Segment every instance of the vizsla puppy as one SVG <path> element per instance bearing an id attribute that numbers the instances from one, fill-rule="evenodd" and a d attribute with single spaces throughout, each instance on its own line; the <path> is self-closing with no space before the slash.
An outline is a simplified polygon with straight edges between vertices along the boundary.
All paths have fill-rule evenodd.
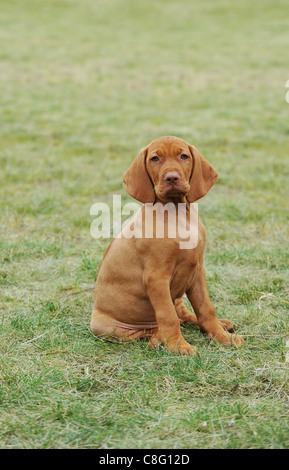
<path id="1" fill-rule="evenodd" d="M 155 347 L 160 343 L 164 344 L 170 351 L 185 354 L 195 354 L 197 350 L 182 337 L 180 326 L 181 322 L 191 322 L 199 326 L 200 330 L 223 344 L 244 344 L 241 336 L 228 333 L 236 327 L 231 321 L 217 318 L 207 290 L 203 261 L 206 233 L 203 225 L 197 215 L 197 243 L 190 249 L 181 249 L 179 231 L 174 238 L 169 237 L 166 230 L 162 239 L 156 236 L 156 219 L 154 219 L 153 234 L 152 238 L 128 236 L 129 231 L 145 220 L 145 206 L 152 208 L 169 203 L 176 208 L 179 203 L 186 204 L 185 224 L 190 223 L 190 204 L 204 196 L 217 179 L 217 172 L 195 147 L 176 137 L 167 136 L 156 139 L 140 152 L 124 175 L 124 184 L 128 193 L 140 202 L 145 203 L 137 213 L 133 221 L 124 228 L 120 237 L 113 240 L 108 249 L 101 264 L 96 282 L 94 304 L 91 320 L 91 331 L 97 335 L 111 335 L 125 340 L 143 337 L 150 337 L 150 346 Z M 190 312 L 185 306 L 182 299 L 185 292 L 195 313 Z M 165 211 L 164 220 L 165 228 L 168 229 L 168 216 Z M 175 217 L 179 217 L 177 209 Z"/>

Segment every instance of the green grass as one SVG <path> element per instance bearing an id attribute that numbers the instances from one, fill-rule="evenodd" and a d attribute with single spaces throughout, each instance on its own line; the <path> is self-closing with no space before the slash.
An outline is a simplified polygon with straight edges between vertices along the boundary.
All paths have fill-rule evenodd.
<path id="1" fill-rule="evenodd" d="M 288 364 L 286 360 L 289 306 L 288 189 L 289 165 L 288 161 L 289 105 L 285 100 L 288 75 L 288 33 L 286 0 L 256 2 L 192 1 L 64 0 L 37 1 L 1 0 L 0 36 L 1 90 L 0 216 L 1 347 L 0 368 L 0 447 L 12 448 L 289 448 Z M 219 181 L 198 206 L 208 234 L 205 262 L 209 290 L 218 315 L 234 320 L 247 341 L 243 349 L 230 349 L 210 341 L 191 325 L 182 327 L 185 338 L 199 348 L 200 358 L 173 356 L 162 348 L 151 352 L 145 342 L 121 343 L 94 338 L 89 329 L 94 280 L 109 240 L 93 240 L 90 235 L 90 206 L 99 200 L 112 204 L 112 194 L 122 194 L 124 202 L 129 200 L 122 187 L 122 176 L 138 149 L 160 135 L 174 134 L 197 146 L 219 172 Z"/>

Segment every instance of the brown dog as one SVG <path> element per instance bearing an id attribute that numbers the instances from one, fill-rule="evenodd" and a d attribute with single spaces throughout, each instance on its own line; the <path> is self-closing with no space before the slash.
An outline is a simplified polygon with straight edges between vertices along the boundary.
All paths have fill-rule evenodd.
<path id="1" fill-rule="evenodd" d="M 241 336 L 228 333 L 236 327 L 230 320 L 216 318 L 215 311 L 208 294 L 203 263 L 203 256 L 206 234 L 204 226 L 198 218 L 198 244 L 190 249 L 181 249 L 179 231 L 173 239 L 166 232 L 163 238 L 156 237 L 156 219 L 153 220 L 153 238 L 128 236 L 129 230 L 137 227 L 140 222 L 145 222 L 145 207 L 149 202 L 151 210 L 155 207 L 157 202 L 164 205 L 170 202 L 172 206 L 177 208 L 179 203 L 185 203 L 187 208 L 185 220 L 186 224 L 190 223 L 189 212 L 190 204 L 204 196 L 215 182 L 217 178 L 217 172 L 199 152 L 196 148 L 177 137 L 167 136 L 156 139 L 140 152 L 125 174 L 124 181 L 127 192 L 133 197 L 144 204 L 136 215 L 133 221 L 123 229 L 122 236 L 113 240 L 106 253 L 99 270 L 95 288 L 94 306 L 91 319 L 91 331 L 97 335 L 111 335 L 126 340 L 142 337 L 150 337 L 150 346 L 154 347 L 161 342 L 171 351 L 186 354 L 196 354 L 196 349 L 183 338 L 180 328 L 180 322 L 192 322 L 199 326 L 200 330 L 223 344 L 244 344 Z M 185 306 L 182 299 L 185 292 L 195 312 L 190 312 Z M 168 229 L 168 216 L 166 211 L 164 217 L 164 226 Z M 176 208 L 177 219 L 179 213 Z"/>

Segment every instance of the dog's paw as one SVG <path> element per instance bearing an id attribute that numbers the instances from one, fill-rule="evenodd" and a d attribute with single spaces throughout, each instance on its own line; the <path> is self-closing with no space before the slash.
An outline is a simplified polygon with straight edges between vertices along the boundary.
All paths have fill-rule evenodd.
<path id="1" fill-rule="evenodd" d="M 229 332 L 235 331 L 235 330 L 237 327 L 238 326 L 231 321 L 226 319 L 218 319 L 219 322 L 223 328 L 225 330 Z"/>
<path id="2" fill-rule="evenodd" d="M 149 344 L 150 348 L 157 348 L 160 344 L 164 344 L 164 345 L 170 352 L 174 353 L 178 353 L 184 355 L 189 355 L 193 356 L 198 355 L 198 353 L 197 348 L 191 345 L 181 337 L 176 340 L 168 339 L 162 339 L 156 334 L 151 337 Z"/>
<path id="3" fill-rule="evenodd" d="M 243 345 L 244 344 L 244 340 L 242 336 L 234 334 L 231 334 L 230 336 L 233 343 L 234 344 L 239 347 Z"/>
<path id="4" fill-rule="evenodd" d="M 153 349 L 157 348 L 158 347 L 159 347 L 162 342 L 160 340 L 157 336 L 157 334 L 155 334 L 151 336 L 149 343 L 149 347 Z"/>
<path id="5" fill-rule="evenodd" d="M 178 342 L 173 346 L 171 348 L 171 345 L 168 349 L 172 352 L 178 353 L 184 355 L 189 355 L 194 356 L 199 355 L 197 348 L 188 343 L 184 340 L 181 344 L 178 344 Z"/>
<path id="6" fill-rule="evenodd" d="M 213 339 L 217 340 L 219 342 L 224 345 L 228 345 L 240 347 L 244 344 L 244 340 L 241 335 L 231 334 L 224 330 L 223 329 L 221 333 L 220 331 L 213 333 L 208 333 L 208 336 Z"/>

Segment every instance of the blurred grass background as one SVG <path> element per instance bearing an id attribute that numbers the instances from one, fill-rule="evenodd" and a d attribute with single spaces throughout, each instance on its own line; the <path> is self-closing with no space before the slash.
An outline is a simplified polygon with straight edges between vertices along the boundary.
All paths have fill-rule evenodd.
<path id="1" fill-rule="evenodd" d="M 286 1 L 243 2 L 186 0 L 175 1 L 81 0 L 25 0 L 0 0 L 0 84 L 1 113 L 0 188 L 1 198 L 0 257 L 1 309 L 0 447 L 9 448 L 289 448 L 288 369 L 286 342 L 288 338 L 288 234 L 288 119 L 289 105 L 285 100 L 288 71 L 288 6 Z M 93 338 L 89 330 L 94 280 L 109 240 L 93 240 L 89 234 L 91 205 L 100 200 L 112 204 L 112 194 L 122 194 L 124 202 L 129 200 L 122 187 L 122 175 L 140 148 L 160 135 L 174 134 L 197 146 L 219 172 L 219 181 L 199 204 L 199 213 L 207 229 L 208 239 L 205 259 L 208 287 L 218 315 L 234 320 L 247 345 L 239 351 L 211 343 L 192 326 L 183 326 L 184 336 L 200 349 L 200 358 L 175 357 L 164 350 L 149 351 L 146 343 L 122 344 Z"/>

